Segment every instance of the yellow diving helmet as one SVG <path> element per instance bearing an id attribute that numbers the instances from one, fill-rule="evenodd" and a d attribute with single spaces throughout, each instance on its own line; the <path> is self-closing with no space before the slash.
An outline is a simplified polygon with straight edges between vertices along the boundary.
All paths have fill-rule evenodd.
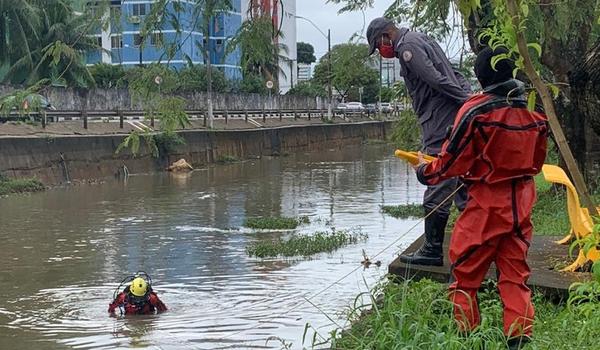
<path id="1" fill-rule="evenodd" d="M 145 295 L 146 295 L 148 288 L 148 284 L 146 280 L 144 278 L 140 277 L 135 277 L 137 278 L 134 278 L 130 286 L 130 291 L 134 296 L 141 297 Z"/>

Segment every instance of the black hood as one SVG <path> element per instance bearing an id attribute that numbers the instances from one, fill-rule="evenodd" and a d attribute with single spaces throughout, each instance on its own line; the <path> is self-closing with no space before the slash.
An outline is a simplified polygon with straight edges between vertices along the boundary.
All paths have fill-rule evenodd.
<path id="1" fill-rule="evenodd" d="M 506 81 L 499 83 L 491 85 L 484 89 L 484 93 L 486 93 L 504 97 L 516 98 L 520 98 L 524 96 L 525 91 L 525 87 L 524 83 L 519 80 L 515 79 L 511 79 Z"/>

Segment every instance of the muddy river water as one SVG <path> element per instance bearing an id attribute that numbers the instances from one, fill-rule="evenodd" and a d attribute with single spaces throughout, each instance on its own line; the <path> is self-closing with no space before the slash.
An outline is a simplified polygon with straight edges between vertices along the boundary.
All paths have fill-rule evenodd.
<path id="1" fill-rule="evenodd" d="M 380 213 L 380 205 L 420 202 L 423 190 L 406 164 L 393 158 L 389 146 L 366 146 L 253 160 L 204 168 L 186 175 L 152 174 L 131 176 L 126 182 L 113 180 L 100 184 L 55 188 L 42 193 L 0 198 L 0 349 L 221 349 L 282 348 L 282 340 L 292 349 L 310 348 L 313 336 L 327 338 L 331 330 L 345 325 L 344 313 L 352 306 L 357 295 L 373 286 L 387 272 L 387 267 L 402 246 L 410 244 L 422 231 L 420 225 L 378 257 L 382 267 L 361 268 L 362 250 L 373 256 L 405 233 L 418 221 L 395 219 Z M 247 257 L 246 248 L 251 242 L 289 236 L 291 232 L 256 231 L 241 226 L 248 216 L 309 216 L 311 223 L 299 227 L 295 232 L 310 233 L 320 230 L 342 229 L 359 230 L 369 235 L 366 241 L 307 259 L 259 259 Z M 107 306 L 120 279 L 138 270 L 145 270 L 153 277 L 155 290 L 170 310 L 162 315 L 134 317 L 108 317 Z M 320 294 L 312 297 L 348 273 L 346 278 Z M 307 340 L 302 344 L 303 332 L 308 323 Z"/>

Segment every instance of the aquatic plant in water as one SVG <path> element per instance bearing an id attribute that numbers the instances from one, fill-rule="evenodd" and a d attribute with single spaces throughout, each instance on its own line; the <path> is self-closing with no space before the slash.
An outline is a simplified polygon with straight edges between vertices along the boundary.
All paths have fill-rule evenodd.
<path id="1" fill-rule="evenodd" d="M 308 235 L 299 235 L 295 234 L 286 240 L 280 239 L 273 241 L 262 241 L 256 242 L 249 246 L 246 250 L 249 256 L 261 258 L 282 256 L 286 257 L 303 256 L 305 257 L 324 252 L 331 252 L 344 246 L 368 239 L 368 236 L 361 232 L 354 232 L 346 230 L 337 230 L 333 229 L 330 231 L 321 231 Z"/>
<path id="2" fill-rule="evenodd" d="M 311 223 L 310 222 L 309 218 L 305 216 L 296 218 L 286 217 L 255 217 L 247 218 L 243 226 L 254 229 L 258 229 L 283 230 L 289 230 L 297 228 L 299 225 Z"/>

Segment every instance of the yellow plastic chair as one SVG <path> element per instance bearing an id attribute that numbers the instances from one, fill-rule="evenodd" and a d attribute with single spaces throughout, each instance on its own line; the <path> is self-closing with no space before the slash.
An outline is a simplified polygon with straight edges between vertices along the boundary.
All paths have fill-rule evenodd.
<path id="1" fill-rule="evenodd" d="M 552 183 L 557 183 L 566 186 L 567 190 L 567 207 L 569 219 L 571 226 L 571 233 L 556 243 L 565 244 L 569 242 L 574 238 L 578 239 L 590 234 L 593 230 L 593 221 L 587 209 L 581 207 L 578 195 L 574 186 L 562 168 L 554 165 L 544 164 L 542 170 L 545 180 Z M 575 271 L 584 265 L 588 261 L 595 261 L 600 259 L 600 252 L 595 248 L 591 248 L 586 255 L 580 248 L 577 258 L 573 263 L 561 271 Z"/>

